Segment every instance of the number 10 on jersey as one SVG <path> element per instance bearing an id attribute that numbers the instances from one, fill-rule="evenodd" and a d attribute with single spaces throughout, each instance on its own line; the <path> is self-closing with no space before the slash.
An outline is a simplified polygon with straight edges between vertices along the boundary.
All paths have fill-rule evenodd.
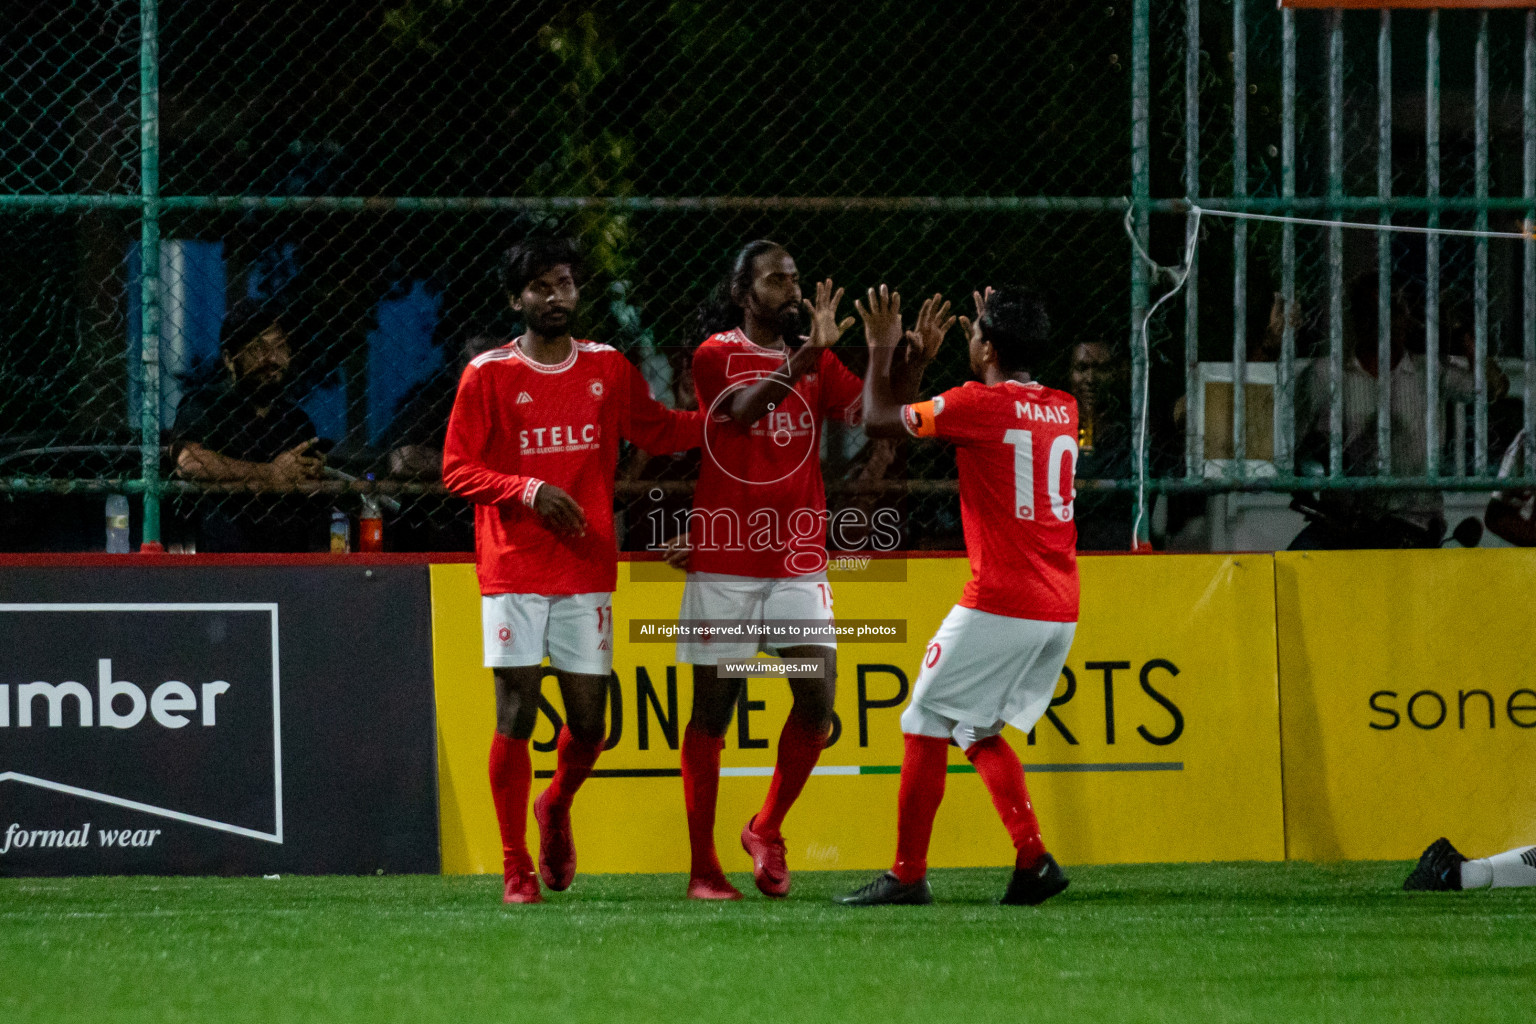
<path id="1" fill-rule="evenodd" d="M 1015 515 L 1017 519 L 1035 520 L 1036 491 L 1035 486 L 1036 472 L 1033 430 L 1009 429 L 1003 434 L 1003 441 L 1014 448 Z M 1074 473 L 1077 456 L 1077 446 L 1074 438 L 1066 434 L 1055 436 L 1045 459 L 1045 466 L 1047 494 L 1052 513 L 1062 522 L 1070 522 L 1073 517 L 1074 486 L 1070 495 L 1062 495 L 1062 460 L 1067 459 L 1066 473 Z"/>

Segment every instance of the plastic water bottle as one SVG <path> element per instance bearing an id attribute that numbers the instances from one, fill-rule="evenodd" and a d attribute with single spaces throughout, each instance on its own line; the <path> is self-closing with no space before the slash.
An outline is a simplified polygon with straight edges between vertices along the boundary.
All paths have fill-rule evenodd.
<path id="1" fill-rule="evenodd" d="M 382 552 L 382 514 L 379 496 L 375 493 L 362 493 L 361 498 L 361 509 L 359 517 L 359 540 L 358 551 L 363 552 Z M 375 479 L 373 474 L 366 474 L 366 480 L 372 483 Z"/>
<path id="2" fill-rule="evenodd" d="M 348 514 L 339 510 L 334 510 L 331 515 L 330 534 L 330 553 L 335 554 L 345 554 L 350 552 L 350 523 Z"/>
<path id="3" fill-rule="evenodd" d="M 124 495 L 112 494 L 107 497 L 105 505 L 105 549 L 107 553 L 130 553 L 129 535 L 130 523 L 130 513 L 128 500 Z"/>

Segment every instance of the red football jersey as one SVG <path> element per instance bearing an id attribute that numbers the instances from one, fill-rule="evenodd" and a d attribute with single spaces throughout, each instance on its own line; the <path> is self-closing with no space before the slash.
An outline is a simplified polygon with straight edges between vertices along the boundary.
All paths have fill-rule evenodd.
<path id="1" fill-rule="evenodd" d="M 914 436 L 947 438 L 957 446 L 962 522 L 972 574 L 959 604 L 994 614 L 1045 621 L 1076 622 L 1079 609 L 1079 581 L 1076 563 L 1076 528 L 1073 516 L 1074 476 L 1078 453 L 1078 408 L 1073 396 L 1038 384 L 1008 380 L 989 386 L 973 381 L 924 402 L 903 406 L 903 423 Z"/>
<path id="2" fill-rule="evenodd" d="M 443 480 L 448 489 L 476 503 L 476 568 L 482 593 L 528 593 L 556 595 L 613 591 L 617 574 L 617 551 L 613 519 L 614 482 L 621 437 L 656 455 L 698 446 L 703 438 L 701 414 L 670 410 L 654 399 L 641 373 L 612 346 L 575 341 L 569 358 L 554 366 L 528 360 L 515 342 L 473 359 L 461 378 L 444 445 Z M 581 506 L 588 524 L 583 537 L 555 535 L 532 509 L 538 487 L 545 482 L 561 487 Z"/>
<path id="3" fill-rule="evenodd" d="M 706 413 L 705 449 L 689 521 L 692 570 L 765 578 L 785 578 L 825 569 L 826 502 L 820 463 L 821 424 L 826 418 L 858 423 L 863 383 L 828 350 L 823 350 L 815 369 L 802 375 L 777 406 L 750 427 L 739 426 L 718 408 L 730 395 L 766 375 L 781 370 L 789 357 L 785 350 L 758 347 L 739 329 L 711 336 L 694 351 L 693 371 L 700 409 Z"/>

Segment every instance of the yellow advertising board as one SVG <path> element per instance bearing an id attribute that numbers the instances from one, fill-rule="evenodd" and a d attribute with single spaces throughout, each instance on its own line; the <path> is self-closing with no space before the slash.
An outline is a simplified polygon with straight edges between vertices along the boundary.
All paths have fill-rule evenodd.
<path id="1" fill-rule="evenodd" d="M 1021 757 L 1048 845 L 1063 863 L 1275 859 L 1283 858 L 1273 564 L 1269 555 L 1191 556 L 1084 558 L 1082 618 L 1055 702 L 1032 736 L 1006 731 Z M 793 869 L 862 869 L 888 866 L 893 852 L 901 739 L 899 719 L 927 641 L 960 593 L 969 570 L 964 558 L 913 558 L 883 582 L 839 582 L 834 602 L 839 620 L 900 620 L 906 627 L 900 642 L 840 642 L 837 717 L 833 738 L 785 827 Z M 673 643 L 634 642 L 627 620 L 677 617 L 682 575 L 636 578 L 622 565 L 615 606 L 615 682 L 610 705 L 610 745 L 575 803 L 573 814 L 582 872 L 685 871 L 688 853 L 677 749 L 690 705 L 691 668 L 675 665 Z M 494 717 L 490 672 L 481 666 L 479 597 L 471 564 L 433 565 L 432 578 L 444 872 L 481 873 L 500 870 L 500 847 L 485 770 Z M 790 698 L 781 680 L 750 679 L 723 752 L 717 838 L 726 870 L 750 868 L 736 835 L 763 799 Z M 930 861 L 935 867 L 1011 864 L 1012 847 L 979 779 L 954 748 L 946 796 L 937 821 Z M 534 733 L 536 778 L 545 779 L 554 768 L 554 720 L 546 712 Z M 558 691 L 551 677 L 544 686 L 551 711 L 558 715 Z"/>
<path id="2" fill-rule="evenodd" d="M 1287 845 L 1289 857 L 1302 860 L 1410 858 L 1442 834 L 1476 857 L 1536 841 L 1536 550 L 1471 549 L 1435 551 L 1279 552 L 1276 561 Z"/>

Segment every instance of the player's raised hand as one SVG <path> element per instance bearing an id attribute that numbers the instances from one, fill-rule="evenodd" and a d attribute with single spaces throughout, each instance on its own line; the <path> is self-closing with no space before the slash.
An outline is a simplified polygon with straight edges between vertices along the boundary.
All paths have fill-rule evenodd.
<path id="1" fill-rule="evenodd" d="M 986 304 L 994 293 L 994 289 L 988 285 L 983 292 L 973 292 L 973 299 L 976 310 L 976 316 L 974 321 L 962 315 L 958 319 L 962 331 L 967 336 L 968 340 L 979 341 L 980 323 L 985 314 Z"/>
<path id="2" fill-rule="evenodd" d="M 919 311 L 914 328 L 905 332 L 907 344 L 906 359 L 909 364 L 926 364 L 934 358 L 943 339 L 956 324 L 957 318 L 951 314 L 951 304 L 936 292 L 931 298 L 925 299 Z"/>
<path id="3" fill-rule="evenodd" d="M 587 525 L 587 520 L 580 506 L 567 492 L 550 483 L 545 483 L 538 488 L 534 503 L 534 510 L 555 533 L 583 536 Z"/>
<path id="4" fill-rule="evenodd" d="M 839 321 L 837 317 L 837 309 L 844 295 L 844 289 L 840 288 L 833 292 L 833 281 L 829 278 L 817 284 L 815 301 L 801 300 L 810 319 L 810 334 L 802 339 L 807 344 L 816 348 L 831 347 L 856 321 L 852 316 Z"/>
<path id="5" fill-rule="evenodd" d="M 856 299 L 855 306 L 859 315 L 864 321 L 866 340 L 870 348 L 895 348 L 904 336 L 900 313 L 900 293 L 890 291 L 887 285 L 882 284 L 878 290 L 870 288 L 867 294 L 867 306 Z"/>

